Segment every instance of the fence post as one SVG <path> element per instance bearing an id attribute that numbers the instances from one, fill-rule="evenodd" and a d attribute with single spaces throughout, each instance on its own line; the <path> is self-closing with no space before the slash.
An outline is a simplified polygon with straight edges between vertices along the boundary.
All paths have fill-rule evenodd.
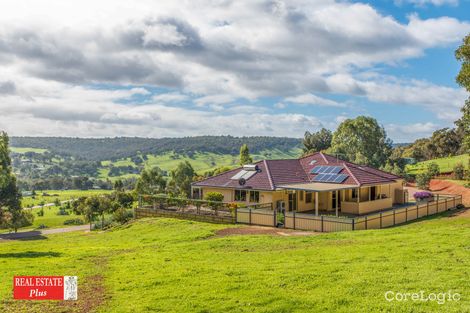
<path id="1" fill-rule="evenodd" d="M 366 214 L 365 219 L 365 227 L 366 231 L 368 228 L 367 219 L 368 221 L 367 217 L 368 217 Z"/>
<path id="2" fill-rule="evenodd" d="M 409 221 L 408 220 L 408 207 L 406 207 L 405 210 L 405 222 Z"/>
<path id="3" fill-rule="evenodd" d="M 273 219 L 274 227 L 277 227 L 277 214 L 276 210 L 273 210 L 273 214 L 274 220 Z"/>
<path id="4" fill-rule="evenodd" d="M 296 227 L 296 213 L 297 212 L 293 211 L 293 228 L 295 231 Z"/>
<path id="5" fill-rule="evenodd" d="M 448 200 L 446 197 L 445 202 L 445 209 L 448 210 Z"/>
<path id="6" fill-rule="evenodd" d="M 324 218 L 322 214 L 321 216 L 321 232 L 325 231 L 324 230 Z"/>
<path id="7" fill-rule="evenodd" d="M 396 225 L 396 211 L 394 208 L 393 213 L 393 225 Z"/>
<path id="8" fill-rule="evenodd" d="M 249 222 L 250 226 L 252 222 L 252 210 L 253 209 L 249 208 Z"/>
<path id="9" fill-rule="evenodd" d="M 429 203 L 427 200 L 426 204 L 427 208 L 427 216 L 429 216 Z"/>
<path id="10" fill-rule="evenodd" d="M 235 223 L 239 222 L 238 221 L 238 208 L 239 207 L 235 208 Z"/>
<path id="11" fill-rule="evenodd" d="M 454 195 L 453 200 L 453 206 L 455 210 L 456 207 L 456 198 Z"/>
<path id="12" fill-rule="evenodd" d="M 382 212 L 380 212 L 380 230 L 382 227 Z"/>
<path id="13" fill-rule="evenodd" d="M 352 229 L 354 232 L 355 228 L 355 220 L 353 217 L 352 222 Z"/>

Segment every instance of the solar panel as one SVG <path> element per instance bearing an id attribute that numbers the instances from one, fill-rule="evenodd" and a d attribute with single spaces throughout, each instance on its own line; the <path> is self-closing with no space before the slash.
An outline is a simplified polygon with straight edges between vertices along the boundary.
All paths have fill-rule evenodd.
<path id="1" fill-rule="evenodd" d="M 340 166 L 315 166 L 311 171 L 312 174 L 319 174 L 323 173 L 338 174 L 342 169 L 342 167 Z"/>
<path id="2" fill-rule="evenodd" d="M 335 183 L 342 183 L 347 177 L 348 179 L 348 175 L 342 174 L 322 173 L 315 176 L 316 177 L 312 180 L 316 182 Z"/>

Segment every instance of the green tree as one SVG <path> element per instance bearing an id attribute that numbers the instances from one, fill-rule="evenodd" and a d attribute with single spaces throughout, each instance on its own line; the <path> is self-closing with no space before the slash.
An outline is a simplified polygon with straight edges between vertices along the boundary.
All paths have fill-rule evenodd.
<path id="1" fill-rule="evenodd" d="M 31 225 L 33 221 L 34 217 L 31 213 L 23 210 L 21 204 L 21 195 L 18 189 L 16 178 L 12 170 L 11 161 L 9 153 L 9 140 L 8 135 L 4 132 L 0 132 L 0 222 L 3 226 L 12 229 L 16 232 L 18 228 Z"/>
<path id="2" fill-rule="evenodd" d="M 458 162 L 460 163 L 455 164 L 453 171 L 454 179 L 461 180 L 463 180 L 465 177 L 465 168 L 463 164 L 463 163 Z"/>
<path id="3" fill-rule="evenodd" d="M 456 78 L 457 83 L 461 86 L 465 88 L 470 93 L 470 34 L 464 38 L 461 46 L 457 49 L 455 53 L 456 59 L 462 63 L 461 68 Z M 456 123 L 458 129 L 462 132 L 464 137 L 463 144 L 464 148 L 467 153 L 470 153 L 470 98 L 468 98 L 465 103 L 461 110 L 462 116 Z"/>
<path id="4" fill-rule="evenodd" d="M 184 162 L 180 162 L 176 168 L 170 172 L 171 179 L 169 185 L 169 192 L 176 196 L 190 197 L 191 188 L 191 184 L 193 181 L 196 174 L 191 164 L 187 161 L 182 161 Z"/>
<path id="5" fill-rule="evenodd" d="M 431 176 L 428 171 L 421 173 L 416 176 L 416 183 L 418 188 L 422 189 L 429 190 L 429 186 L 431 178 Z"/>
<path id="6" fill-rule="evenodd" d="M 427 165 L 427 172 L 431 178 L 438 176 L 440 173 L 440 169 L 437 163 L 433 162 L 432 162 Z"/>
<path id="7" fill-rule="evenodd" d="M 253 163 L 253 160 L 250 154 L 248 146 L 245 144 L 243 144 L 240 149 L 240 165 L 242 166 L 246 164 L 250 164 Z"/>
<path id="8" fill-rule="evenodd" d="M 121 179 L 117 179 L 114 183 L 113 186 L 114 190 L 118 191 L 119 192 L 123 191 L 124 189 L 124 185 L 122 180 Z"/>
<path id="9" fill-rule="evenodd" d="M 364 116 L 360 116 L 355 119 L 348 119 L 341 123 L 333 135 L 331 147 L 327 150 L 333 154 L 338 154 L 341 158 L 345 158 L 346 160 L 360 164 L 373 166 L 379 168 L 385 165 L 391 153 L 391 141 L 387 137 L 384 128 L 380 126 L 374 118 Z"/>
<path id="10" fill-rule="evenodd" d="M 218 192 L 207 192 L 204 198 L 207 202 L 208 200 L 208 204 L 215 212 L 217 216 L 217 211 L 220 209 L 222 201 L 223 201 L 224 197 L 224 196 L 222 193 Z"/>
<path id="11" fill-rule="evenodd" d="M 303 142 L 303 151 L 304 155 L 310 153 L 317 152 L 328 149 L 331 145 L 333 135 L 331 131 L 327 129 L 323 128 L 320 131 L 312 133 L 308 131 L 305 132 Z"/>
<path id="12" fill-rule="evenodd" d="M 161 169 L 157 167 L 153 167 L 152 169 L 146 169 L 142 170 L 141 174 L 136 183 L 135 187 L 135 191 L 139 194 L 153 194 L 164 193 L 166 185 L 166 181 L 164 177 L 163 178 L 163 173 Z"/>

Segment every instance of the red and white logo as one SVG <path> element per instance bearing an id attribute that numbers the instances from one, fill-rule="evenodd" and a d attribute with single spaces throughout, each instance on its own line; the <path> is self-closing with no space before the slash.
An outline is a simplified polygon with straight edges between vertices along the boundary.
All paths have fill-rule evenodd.
<path id="1" fill-rule="evenodd" d="M 14 299 L 20 300 L 77 300 L 77 276 L 15 276 L 13 281 Z"/>

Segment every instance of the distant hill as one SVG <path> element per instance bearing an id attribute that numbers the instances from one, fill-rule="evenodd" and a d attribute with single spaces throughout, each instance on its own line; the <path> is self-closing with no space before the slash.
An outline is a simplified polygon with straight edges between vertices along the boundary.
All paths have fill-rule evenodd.
<path id="1" fill-rule="evenodd" d="M 296 138 L 256 136 L 252 137 L 214 136 L 198 136 L 196 137 L 170 138 L 150 138 L 128 137 L 104 138 L 79 138 L 57 137 L 11 137 L 11 146 L 18 148 L 46 149 L 50 152 L 56 154 L 70 156 L 87 160 L 97 161 L 110 160 L 116 160 L 135 156 L 138 153 L 145 155 L 150 154 L 155 155 L 159 155 L 170 152 L 186 155 L 192 157 L 196 152 L 235 155 L 239 153 L 240 146 L 245 143 L 249 146 L 251 153 L 256 154 L 268 150 L 290 151 L 301 147 L 301 139 Z"/>

